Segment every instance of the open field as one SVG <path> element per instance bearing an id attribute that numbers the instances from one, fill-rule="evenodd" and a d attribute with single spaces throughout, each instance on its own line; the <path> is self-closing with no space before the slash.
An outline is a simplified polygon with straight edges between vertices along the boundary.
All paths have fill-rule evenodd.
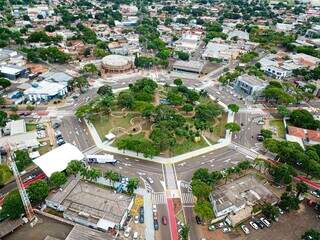
<path id="1" fill-rule="evenodd" d="M 275 128 L 277 132 L 277 137 L 282 138 L 286 137 L 285 136 L 285 128 L 282 120 L 280 119 L 274 119 L 270 120 L 270 127 Z"/>

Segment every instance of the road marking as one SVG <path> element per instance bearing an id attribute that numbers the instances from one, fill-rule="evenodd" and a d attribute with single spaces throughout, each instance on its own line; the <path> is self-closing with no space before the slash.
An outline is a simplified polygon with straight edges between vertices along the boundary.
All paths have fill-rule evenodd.
<path id="1" fill-rule="evenodd" d="M 166 204 L 166 197 L 164 192 L 155 192 L 157 193 L 152 193 L 151 196 L 152 204 Z"/>

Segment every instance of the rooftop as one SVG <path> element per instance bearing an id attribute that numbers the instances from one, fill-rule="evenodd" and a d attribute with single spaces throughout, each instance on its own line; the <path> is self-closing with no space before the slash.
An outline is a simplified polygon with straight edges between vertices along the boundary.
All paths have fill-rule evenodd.
<path id="1" fill-rule="evenodd" d="M 107 235 L 105 232 L 101 232 L 84 226 L 77 224 L 76 224 L 71 231 L 65 240 L 109 240 L 113 239 L 112 237 Z"/>
<path id="2" fill-rule="evenodd" d="M 32 87 L 31 87 L 25 90 L 24 93 L 25 94 L 36 94 L 34 95 L 41 94 L 46 94 L 50 96 L 55 95 L 60 91 L 66 87 L 64 84 L 56 83 L 54 82 L 43 81 L 35 83 Z"/>
<path id="3" fill-rule="evenodd" d="M 249 74 L 245 74 L 240 76 L 236 79 L 242 81 L 252 86 L 258 86 L 265 85 L 265 82 L 264 81 L 260 79 L 255 76 L 247 75 Z"/>
<path id="4" fill-rule="evenodd" d="M 26 127 L 25 120 L 23 119 L 19 119 L 21 120 L 15 120 L 7 123 L 7 125 L 10 129 L 10 134 L 11 136 L 26 132 Z"/>
<path id="5" fill-rule="evenodd" d="M 84 156 L 80 150 L 76 147 L 69 143 L 66 143 L 56 148 L 45 154 L 34 160 L 34 163 L 39 166 L 44 173 L 49 177 L 50 177 L 52 173 L 59 171 L 60 172 L 66 169 L 67 166 L 70 161 L 75 160 L 80 160 L 84 159 Z"/>

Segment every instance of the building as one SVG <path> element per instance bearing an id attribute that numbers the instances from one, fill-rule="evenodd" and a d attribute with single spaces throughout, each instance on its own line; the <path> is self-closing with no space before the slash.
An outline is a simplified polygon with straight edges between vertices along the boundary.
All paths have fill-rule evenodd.
<path id="1" fill-rule="evenodd" d="M 13 50 L 0 48 L 0 65 L 12 64 L 13 65 L 24 65 L 25 63 L 25 61 L 23 55 L 19 54 L 18 53 L 18 52 Z"/>
<path id="2" fill-rule="evenodd" d="M 26 133 L 26 124 L 24 119 L 19 119 L 21 120 L 16 120 L 8 122 L 7 123 L 3 130 L 3 132 L 7 135 L 13 136 L 19 134 Z"/>
<path id="3" fill-rule="evenodd" d="M 33 83 L 31 87 L 25 90 L 24 93 L 25 97 L 30 101 L 34 102 L 41 101 L 49 101 L 56 98 L 61 98 L 63 97 L 67 94 L 68 90 L 67 86 L 68 85 L 59 83 L 44 81 L 40 81 L 42 82 L 37 82 Z"/>
<path id="4" fill-rule="evenodd" d="M 249 41 L 249 33 L 244 31 L 239 30 L 235 30 L 228 33 L 228 40 L 231 40 L 236 38 L 237 39 L 246 40 L 244 41 Z"/>
<path id="5" fill-rule="evenodd" d="M 24 132 L 26 133 L 21 133 L 13 135 L 7 136 L 1 136 L 0 134 L 0 147 L 4 147 L 7 144 L 9 144 L 13 150 L 33 148 L 37 148 L 39 147 L 39 143 L 37 139 L 37 133 L 35 132 Z"/>
<path id="6" fill-rule="evenodd" d="M 133 68 L 133 62 L 131 57 L 124 56 L 120 55 L 108 55 L 102 59 L 102 67 L 105 71 L 106 72 L 112 72 L 119 73 L 127 71 Z"/>
<path id="7" fill-rule="evenodd" d="M 62 83 L 66 84 L 74 78 L 70 75 L 64 72 L 63 72 L 48 71 L 40 75 L 40 78 L 46 81 L 58 83 Z"/>
<path id="8" fill-rule="evenodd" d="M 306 68 L 313 69 L 319 65 L 320 63 L 320 59 L 316 57 L 302 53 L 298 53 L 296 54 L 291 54 L 290 57 L 295 64 L 300 65 L 301 65 Z"/>
<path id="9" fill-rule="evenodd" d="M 202 72 L 203 66 L 204 68 L 204 64 L 203 62 L 190 60 L 191 61 L 183 61 L 179 60 L 175 62 L 172 67 L 174 71 L 183 72 L 194 73 L 201 74 Z"/>
<path id="10" fill-rule="evenodd" d="M 255 76 L 248 75 L 247 73 L 236 78 L 234 85 L 234 88 L 244 93 L 244 94 L 253 96 L 253 95 L 257 96 L 267 85 L 267 83 L 260 79 Z"/>
<path id="11" fill-rule="evenodd" d="M 293 30 L 294 30 L 294 24 L 278 23 L 276 25 L 276 30 L 279 32 L 289 32 Z"/>
<path id="12" fill-rule="evenodd" d="M 11 65 L 6 65 L 0 66 L 0 72 L 2 76 L 10 80 L 15 80 L 19 78 L 20 77 L 26 77 L 28 76 L 28 72 L 27 68 L 21 66 L 15 65 L 13 65 L 9 64 Z"/>
<path id="13" fill-rule="evenodd" d="M 34 162 L 46 175 L 46 176 L 50 177 L 52 173 L 64 171 L 67 167 L 68 163 L 73 160 L 77 160 L 80 161 L 84 159 L 85 157 L 79 149 L 73 145 L 69 143 L 66 143 L 44 154 L 38 158 L 34 160 Z"/>
<path id="14" fill-rule="evenodd" d="M 69 220 L 98 230 L 107 231 L 110 229 L 118 228 L 122 226 L 126 219 L 134 201 L 133 197 L 120 193 L 114 193 L 114 191 L 106 188 L 101 187 L 93 183 L 82 181 L 78 176 L 70 179 L 69 180 L 62 190 L 52 194 L 47 197 L 46 202 L 47 206 L 63 213 L 64 218 Z"/>
<path id="15" fill-rule="evenodd" d="M 184 33 L 179 40 L 177 40 L 174 44 L 176 52 L 177 51 L 181 51 L 186 52 L 190 54 L 194 52 L 199 47 L 200 43 L 200 35 L 196 34 L 188 33 Z"/>
<path id="16" fill-rule="evenodd" d="M 298 138 L 303 144 L 310 145 L 319 144 L 320 142 L 320 131 L 315 130 L 305 129 L 297 127 L 292 126 L 288 126 L 288 133 L 286 136 L 287 139 L 291 137 L 292 139 L 292 136 Z M 304 149 L 303 145 L 302 146 Z"/>
<path id="17" fill-rule="evenodd" d="M 251 211 L 254 205 L 261 203 L 267 202 L 272 204 L 276 203 L 278 199 L 265 185 L 261 183 L 252 175 L 248 175 L 230 183 L 217 188 L 215 191 L 210 194 L 209 198 L 212 204 L 214 212 L 216 217 L 229 217 L 233 226 L 246 219 L 251 217 Z"/>
<path id="18" fill-rule="evenodd" d="M 244 47 L 237 44 L 226 43 L 223 41 L 212 41 L 208 43 L 204 52 L 202 55 L 202 58 L 207 60 L 214 59 L 220 59 L 227 62 L 230 61 L 234 60 L 238 57 L 243 53 L 244 53 L 250 50 L 248 49 L 249 50 L 244 49 Z"/>

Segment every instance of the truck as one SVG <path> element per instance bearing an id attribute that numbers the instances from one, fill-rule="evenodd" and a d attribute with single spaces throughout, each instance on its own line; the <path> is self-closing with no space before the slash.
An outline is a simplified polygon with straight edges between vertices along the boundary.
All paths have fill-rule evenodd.
<path id="1" fill-rule="evenodd" d="M 115 165 L 117 161 L 118 160 L 114 159 L 114 156 L 110 154 L 107 154 L 103 155 L 86 155 L 87 162 L 90 163 L 100 163 L 98 164 L 110 163 L 114 165 Z"/>

